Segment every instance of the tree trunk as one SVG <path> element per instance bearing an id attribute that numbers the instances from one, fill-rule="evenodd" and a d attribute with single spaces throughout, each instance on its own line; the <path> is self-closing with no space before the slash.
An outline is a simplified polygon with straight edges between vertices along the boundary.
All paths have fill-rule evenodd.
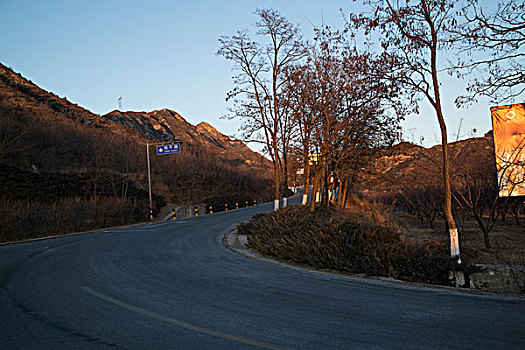
<path id="1" fill-rule="evenodd" d="M 432 44 L 430 49 L 431 59 L 431 67 L 432 81 L 434 96 L 434 102 L 430 97 L 430 100 L 436 112 L 441 132 L 442 149 L 443 171 L 444 190 L 443 207 L 445 219 L 448 227 L 450 238 L 451 256 L 461 262 L 460 258 L 459 241 L 457 227 L 452 212 L 452 199 L 450 175 L 450 164 L 448 144 L 446 125 L 443 114 L 440 98 L 437 64 L 437 34 L 435 30 L 434 25 L 430 20 L 427 20 L 430 26 L 432 38 Z M 428 13 L 428 18 L 430 19 L 430 15 Z"/>
<path id="2" fill-rule="evenodd" d="M 315 210 L 316 196 L 317 191 L 319 191 L 321 176 L 320 178 L 321 172 L 317 167 L 314 177 L 313 184 L 313 188 L 312 197 L 310 203 L 310 211 L 314 212 L 313 211 Z"/>
<path id="3" fill-rule="evenodd" d="M 348 197 L 348 191 L 350 183 L 350 179 L 348 179 L 345 186 L 344 191 L 342 203 L 342 208 L 345 210 Z"/>
<path id="4" fill-rule="evenodd" d="M 339 177 L 340 180 L 337 181 L 337 185 L 334 186 L 334 204 L 336 208 L 339 208 L 340 203 L 341 191 L 341 187 L 343 180 Z"/>
<path id="5" fill-rule="evenodd" d="M 339 193 L 337 207 L 343 210 L 346 197 L 346 190 L 347 186 L 348 178 L 343 178 L 340 183 Z"/>
<path id="6" fill-rule="evenodd" d="M 445 125 L 440 107 L 438 113 L 438 118 L 440 122 L 440 126 L 442 125 L 441 133 L 442 141 L 443 176 L 444 186 L 444 191 L 443 206 L 444 214 L 450 236 L 451 256 L 460 260 L 459 241 L 457 227 L 452 212 L 452 197 L 451 192 L 450 169 L 450 161 L 448 151 L 448 144 Z"/>
<path id="7" fill-rule="evenodd" d="M 329 202 L 328 194 L 329 190 L 328 177 L 329 175 L 327 171 L 324 171 L 323 178 L 322 196 L 321 207 L 324 208 L 328 207 L 328 200 Z"/>
<path id="8" fill-rule="evenodd" d="M 483 232 L 484 240 L 484 244 L 486 248 L 491 248 L 490 242 L 489 239 L 489 227 L 485 223 L 482 216 L 473 208 L 472 207 L 472 212 L 475 220 L 482 231 Z"/>
<path id="9" fill-rule="evenodd" d="M 284 149 L 283 152 L 283 172 L 282 176 L 283 190 L 284 192 L 285 194 L 288 188 L 288 162 L 286 149 Z"/>
<path id="10" fill-rule="evenodd" d="M 520 215 L 520 207 L 518 206 L 516 207 L 515 207 L 513 211 L 516 222 L 516 223 L 519 227 L 520 223 L 519 217 Z"/>
<path id="11" fill-rule="evenodd" d="M 274 161 L 274 210 L 275 210 L 279 209 L 280 189 L 280 184 L 281 186 L 280 179 L 279 166 L 277 162 L 278 161 Z"/>
<path id="12" fill-rule="evenodd" d="M 310 178 L 310 169 L 309 160 L 307 156 L 306 158 L 304 167 L 305 169 L 304 174 L 305 178 L 304 183 L 304 192 L 302 201 L 302 205 L 305 205 L 307 202 L 309 189 L 310 181 L 309 176 Z"/>

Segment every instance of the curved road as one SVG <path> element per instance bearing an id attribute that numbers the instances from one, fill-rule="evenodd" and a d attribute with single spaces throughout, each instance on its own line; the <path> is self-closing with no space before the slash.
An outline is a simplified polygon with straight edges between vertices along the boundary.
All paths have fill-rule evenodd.
<path id="1" fill-rule="evenodd" d="M 247 258 L 224 248 L 221 237 L 239 222 L 258 212 L 271 210 L 272 203 L 259 206 L 162 224 L 137 226 L 101 232 L 0 246 L 0 349 L 43 349 L 245 349 L 278 348 L 313 349 L 406 348 L 521 349 L 525 348 L 525 300 L 469 295 L 455 292 L 366 281 L 284 267 Z"/>

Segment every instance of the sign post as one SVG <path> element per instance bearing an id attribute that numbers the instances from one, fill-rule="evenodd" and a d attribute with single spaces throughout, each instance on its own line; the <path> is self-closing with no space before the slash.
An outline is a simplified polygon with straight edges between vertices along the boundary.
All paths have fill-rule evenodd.
<path id="1" fill-rule="evenodd" d="M 182 142 L 180 140 L 176 140 L 169 143 L 156 144 L 156 149 L 157 155 L 165 155 L 177 153 L 181 153 L 181 146 Z M 152 192 L 151 183 L 151 167 L 150 162 L 149 143 L 146 144 L 147 150 L 147 156 L 148 178 L 149 200 L 149 220 L 153 220 Z"/>
<path id="2" fill-rule="evenodd" d="M 149 143 L 147 143 L 147 158 L 148 178 L 149 198 L 149 219 L 151 220 L 153 219 L 152 200 L 151 180 L 150 162 L 149 149 Z"/>

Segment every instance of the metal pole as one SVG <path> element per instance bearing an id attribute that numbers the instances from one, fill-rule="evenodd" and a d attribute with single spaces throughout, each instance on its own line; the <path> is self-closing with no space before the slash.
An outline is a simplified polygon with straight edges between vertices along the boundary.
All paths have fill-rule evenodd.
<path id="1" fill-rule="evenodd" d="M 148 177 L 149 197 L 149 210 L 150 208 L 149 215 L 151 221 L 152 219 L 152 199 L 151 180 L 150 162 L 149 149 L 149 143 L 147 143 L 147 159 L 148 173 Z"/>

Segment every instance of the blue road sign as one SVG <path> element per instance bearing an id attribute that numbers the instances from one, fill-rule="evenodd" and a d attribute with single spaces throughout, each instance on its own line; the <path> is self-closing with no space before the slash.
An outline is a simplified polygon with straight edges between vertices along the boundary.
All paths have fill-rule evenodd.
<path id="1" fill-rule="evenodd" d="M 157 155 L 171 154 L 176 153 L 180 153 L 181 149 L 180 147 L 180 143 L 175 143 L 171 144 L 168 144 L 157 146 L 156 145 Z"/>

